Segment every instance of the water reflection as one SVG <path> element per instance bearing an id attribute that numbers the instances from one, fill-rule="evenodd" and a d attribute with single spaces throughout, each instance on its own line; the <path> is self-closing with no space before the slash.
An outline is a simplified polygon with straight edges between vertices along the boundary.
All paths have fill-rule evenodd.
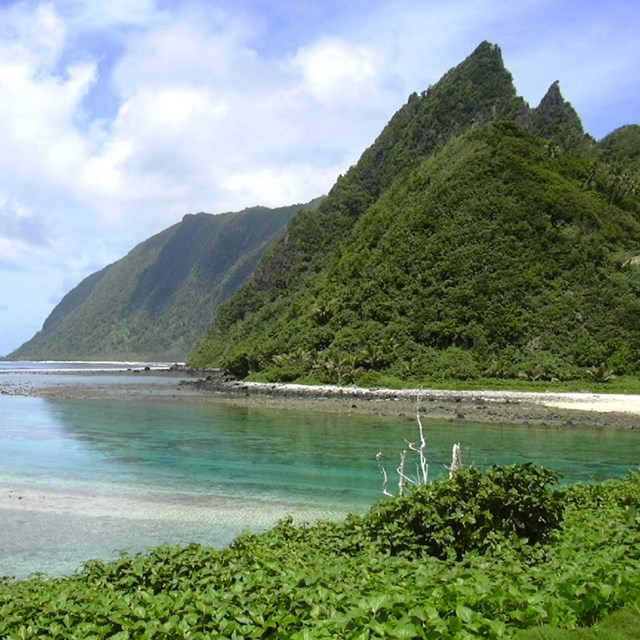
<path id="1" fill-rule="evenodd" d="M 375 465 L 375 452 L 385 448 L 395 454 L 405 438 L 412 435 L 413 426 L 406 421 L 277 411 L 241 409 L 198 404 L 126 402 L 47 401 L 51 418 L 66 430 L 70 439 L 82 441 L 119 465 L 127 465 L 128 482 L 134 474 L 136 481 L 145 484 L 168 485 L 185 490 L 308 502 L 347 502 L 352 505 L 371 504 L 379 495 L 378 471 Z"/>
<path id="2" fill-rule="evenodd" d="M 72 572 L 88 557 L 114 558 L 118 549 L 143 550 L 157 544 L 195 541 L 222 547 L 244 529 L 260 530 L 288 513 L 301 520 L 342 516 L 349 511 L 364 511 L 381 496 L 381 485 L 375 460 L 376 452 L 382 451 L 391 478 L 406 439 L 417 440 L 416 423 L 407 419 L 233 408 L 182 402 L 55 400 L 0 395 L 0 518 L 0 573 L 23 577 L 36 570 L 54 574 Z M 531 461 L 561 470 L 568 481 L 617 477 L 637 468 L 640 456 L 639 431 L 548 430 L 528 427 L 426 423 L 431 476 L 445 472 L 453 442 L 462 442 L 464 463 L 479 466 Z"/>
<path id="3" fill-rule="evenodd" d="M 381 451 L 390 471 L 396 466 L 400 450 L 406 446 L 404 441 L 417 439 L 416 425 L 409 419 L 308 413 L 171 402 L 49 401 L 45 402 L 51 421 L 66 433 L 70 441 L 81 442 L 100 455 L 98 472 L 113 476 L 113 468 L 128 481 L 231 495 L 347 504 L 370 504 L 380 496 L 380 484 L 375 459 L 376 452 Z M 444 474 L 453 442 L 462 442 L 464 463 L 479 466 L 525 462 L 544 464 L 562 472 L 566 481 L 619 477 L 638 467 L 639 433 L 632 431 L 607 431 L 533 428 L 529 427 L 434 423 L 426 422 L 432 476 Z"/>

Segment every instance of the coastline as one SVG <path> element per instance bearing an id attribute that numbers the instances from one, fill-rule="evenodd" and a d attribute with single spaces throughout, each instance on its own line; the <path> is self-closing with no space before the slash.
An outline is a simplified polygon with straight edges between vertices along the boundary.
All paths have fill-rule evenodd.
<path id="1" fill-rule="evenodd" d="M 469 423 L 514 424 L 560 428 L 634 429 L 640 431 L 640 395 L 496 391 L 451 391 L 427 389 L 370 389 L 347 386 L 311 386 L 294 384 L 227 381 L 218 376 L 186 379 L 184 375 L 168 372 L 169 378 L 165 384 L 149 383 L 142 372 L 133 371 L 126 374 L 138 378 L 125 384 L 90 382 L 81 384 L 61 382 L 36 384 L 29 382 L 17 383 L 0 380 L 0 395 L 26 396 L 53 399 L 89 399 L 154 400 L 206 402 L 249 408 L 286 409 L 311 412 L 350 413 L 414 417 L 418 407 L 423 418 L 460 424 Z"/>
<path id="2" fill-rule="evenodd" d="M 20 415 L 56 413 L 58 402 L 79 402 L 72 410 L 88 411 L 112 411 L 126 415 L 156 402 L 169 412 L 192 403 L 241 407 L 254 424 L 261 419 L 291 421 L 302 426 L 315 423 L 312 413 L 335 413 L 391 416 L 390 425 L 414 429 L 417 405 L 426 428 L 432 420 L 435 428 L 454 434 L 457 440 L 465 440 L 465 424 L 471 434 L 474 423 L 525 427 L 517 436 L 534 446 L 537 442 L 568 438 L 572 443 L 588 443 L 592 461 L 597 466 L 608 441 L 624 442 L 624 458 L 635 469 L 640 433 L 640 396 L 602 395 L 583 393 L 528 393 L 508 391 L 466 391 L 369 389 L 348 387 L 236 382 L 225 381 L 219 376 L 198 379 L 189 372 L 161 372 L 130 371 L 111 374 L 97 373 L 0 376 L 0 404 L 20 423 Z M 5 524 L 2 541 L 5 553 L 0 555 L 0 573 L 25 578 L 36 570 L 51 575 L 72 574 L 88 558 L 112 559 L 117 548 L 136 552 L 167 543 L 197 542 L 211 546 L 225 546 L 242 531 L 265 529 L 287 514 L 299 521 L 341 518 L 337 504 L 316 508 L 305 503 L 231 498 L 221 495 L 165 491 L 162 486 L 148 485 L 139 490 L 64 479 L 53 481 L 11 475 L 9 468 L 0 486 L 0 514 Z M 292 416 L 284 416 L 282 410 L 291 410 Z M 570 429 L 583 433 L 559 433 Z M 270 417 L 261 412 L 275 410 Z M 42 538 L 49 542 L 42 548 Z"/>
<path id="3" fill-rule="evenodd" d="M 327 385 L 313 386 L 280 383 L 222 382 L 214 379 L 191 382 L 183 386 L 199 389 L 208 398 L 238 406 L 250 406 L 315 411 L 404 416 L 413 420 L 418 409 L 422 418 L 461 424 L 466 423 L 513 424 L 536 426 L 575 428 L 607 428 L 640 430 L 640 395 L 603 395 L 587 393 L 553 393 L 498 391 L 456 391 L 425 389 L 373 389 Z"/>

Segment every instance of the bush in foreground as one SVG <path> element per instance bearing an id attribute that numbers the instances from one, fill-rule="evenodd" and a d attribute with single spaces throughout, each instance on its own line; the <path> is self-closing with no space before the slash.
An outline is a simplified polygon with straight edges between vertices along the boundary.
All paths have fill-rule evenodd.
<path id="1" fill-rule="evenodd" d="M 125 556 L 114 562 L 90 561 L 79 575 L 49 580 L 42 578 L 0 584 L 0 638 L 114 638 L 194 638 L 499 638 L 513 637 L 519 630 L 544 624 L 566 629 L 592 625 L 608 614 L 640 600 L 640 474 L 601 484 L 549 488 L 553 475 L 533 467 L 509 467 L 482 474 L 472 470 L 461 484 L 439 482 L 403 498 L 394 498 L 376 505 L 367 516 L 351 516 L 343 522 L 301 525 L 285 520 L 263 534 L 242 535 L 227 549 L 217 550 L 196 545 L 158 548 L 145 555 Z M 424 552 L 433 536 L 441 538 L 435 548 L 451 549 L 435 557 Z M 482 544 L 484 536 L 473 532 L 475 524 L 490 529 L 491 544 Z M 453 523 L 464 524 L 463 533 L 446 542 Z M 405 534 L 410 542 L 400 554 L 394 545 Z M 430 521 L 434 511 L 443 508 L 441 525 Z M 480 487 L 481 499 L 469 490 L 475 483 Z M 512 478 L 511 484 L 500 486 L 499 479 Z M 495 503 L 491 498 L 490 485 L 496 486 Z M 429 520 L 420 525 L 420 512 Z M 496 526 L 499 519 L 513 522 Z"/>

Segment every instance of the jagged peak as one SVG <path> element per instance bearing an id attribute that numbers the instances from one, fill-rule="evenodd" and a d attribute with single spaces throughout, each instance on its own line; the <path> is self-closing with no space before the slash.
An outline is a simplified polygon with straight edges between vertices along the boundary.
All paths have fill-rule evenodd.
<path id="1" fill-rule="evenodd" d="M 555 80 L 550 86 L 545 95 L 540 102 L 540 106 L 548 102 L 565 102 L 561 92 L 560 88 L 560 84 L 559 80 Z"/>
<path id="2" fill-rule="evenodd" d="M 477 54 L 492 53 L 502 58 L 502 53 L 500 48 L 498 45 L 487 40 L 484 40 L 479 44 L 469 57 L 471 57 Z"/>
<path id="3" fill-rule="evenodd" d="M 560 89 L 560 82 L 556 79 L 551 85 L 537 107 L 528 109 L 516 120 L 527 131 L 554 141 L 560 144 L 570 151 L 576 153 L 583 152 L 593 144 L 592 138 L 585 133 L 580 117 L 570 102 L 565 100 Z"/>
<path id="4" fill-rule="evenodd" d="M 542 118 L 547 122 L 555 119 L 560 111 L 568 105 L 561 93 L 559 80 L 555 80 L 551 85 L 535 110 L 544 117 Z"/>

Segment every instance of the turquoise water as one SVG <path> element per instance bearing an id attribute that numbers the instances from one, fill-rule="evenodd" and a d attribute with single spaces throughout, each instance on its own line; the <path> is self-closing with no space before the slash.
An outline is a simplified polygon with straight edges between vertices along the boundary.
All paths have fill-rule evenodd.
<path id="1" fill-rule="evenodd" d="M 260 530 L 289 513 L 302 520 L 341 517 L 349 511 L 363 512 L 381 496 L 381 480 L 374 456 L 381 450 L 392 484 L 400 450 L 418 437 L 415 422 L 407 419 L 234 408 L 185 401 L 99 400 L 58 400 L 0 395 L 0 573 L 23 577 L 34 571 L 56 574 L 76 571 L 86 559 L 116 557 L 118 550 L 139 551 L 158 544 L 195 541 L 222 547 L 243 529 Z M 453 442 L 462 442 L 463 462 L 480 466 L 531 461 L 559 469 L 567 482 L 623 476 L 638 467 L 640 448 L 639 432 L 541 429 L 483 425 L 457 425 L 426 422 L 431 477 L 445 473 Z"/>

